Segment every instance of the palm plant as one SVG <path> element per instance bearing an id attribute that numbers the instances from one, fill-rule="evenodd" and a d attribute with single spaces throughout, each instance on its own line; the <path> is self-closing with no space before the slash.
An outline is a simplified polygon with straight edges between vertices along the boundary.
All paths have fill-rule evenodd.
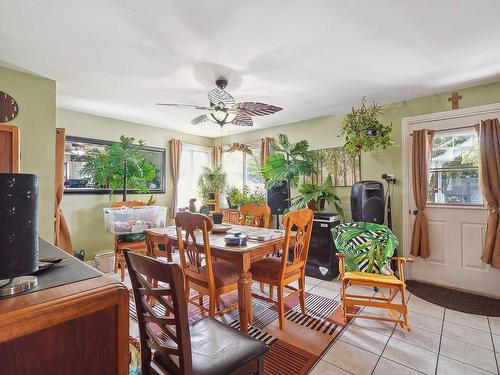
<path id="1" fill-rule="evenodd" d="M 380 269 L 389 262 L 395 251 L 398 245 L 398 239 L 390 229 L 382 225 L 373 223 L 357 222 L 358 223 L 342 224 L 337 226 L 332 229 L 332 233 L 335 244 L 338 250 L 346 255 L 345 259 L 346 271 L 360 271 L 360 264 L 368 260 L 366 272 L 373 272 L 375 264 Z"/>
<path id="2" fill-rule="evenodd" d="M 147 154 L 143 151 L 144 141 L 140 139 L 136 144 L 134 138 L 130 137 L 126 137 L 122 135 L 119 142 L 106 146 L 102 151 L 95 149 L 88 152 L 84 159 L 84 165 L 81 171 L 82 176 L 91 181 L 95 186 L 108 187 L 110 190 L 110 200 L 116 190 L 123 190 L 122 197 L 125 202 L 127 199 L 127 195 L 128 189 L 135 189 L 142 193 L 149 193 L 147 183 L 153 180 L 159 170 L 147 159 Z"/>
<path id="3" fill-rule="evenodd" d="M 317 185 L 305 183 L 298 188 L 299 195 L 291 198 L 292 208 L 300 209 L 308 207 L 314 211 L 319 211 L 324 209 L 324 203 L 326 202 L 334 205 L 338 214 L 344 217 L 344 213 L 341 200 L 333 191 L 332 187 L 327 185 Z"/>
<path id="4" fill-rule="evenodd" d="M 226 175 L 221 164 L 211 167 L 203 167 L 203 168 L 198 180 L 198 190 L 203 199 L 214 199 L 210 196 L 214 194 L 217 195 L 223 192 L 226 184 Z"/>
<path id="5" fill-rule="evenodd" d="M 288 138 L 285 134 L 279 134 L 277 143 L 273 143 L 272 147 L 275 152 L 269 156 L 267 162 L 262 168 L 262 176 L 266 179 L 268 187 L 273 187 L 286 181 L 290 187 L 297 188 L 300 176 L 311 176 L 316 173 L 314 161 L 314 155 L 309 149 L 309 144 L 305 139 L 295 143 L 290 142 Z"/>

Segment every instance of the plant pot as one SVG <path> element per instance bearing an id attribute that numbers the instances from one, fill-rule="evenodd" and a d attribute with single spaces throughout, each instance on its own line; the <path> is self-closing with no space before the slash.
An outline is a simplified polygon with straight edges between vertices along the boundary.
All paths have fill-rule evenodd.
<path id="1" fill-rule="evenodd" d="M 213 224 L 222 224 L 223 217 L 223 213 L 221 212 L 213 212 L 212 214 L 212 218 Z"/>
<path id="2" fill-rule="evenodd" d="M 320 198 L 319 202 L 312 200 L 308 202 L 308 208 L 314 211 L 323 211 L 325 207 L 325 200 L 324 198 Z"/>

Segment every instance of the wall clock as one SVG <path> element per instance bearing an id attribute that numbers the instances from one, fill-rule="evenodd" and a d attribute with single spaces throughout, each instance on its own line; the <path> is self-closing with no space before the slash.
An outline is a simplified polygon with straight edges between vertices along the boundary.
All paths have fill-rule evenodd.
<path id="1" fill-rule="evenodd" d="M 4 92 L 0 91 L 0 122 L 7 122 L 12 120 L 18 115 L 19 109 L 17 102 L 11 96 Z"/>

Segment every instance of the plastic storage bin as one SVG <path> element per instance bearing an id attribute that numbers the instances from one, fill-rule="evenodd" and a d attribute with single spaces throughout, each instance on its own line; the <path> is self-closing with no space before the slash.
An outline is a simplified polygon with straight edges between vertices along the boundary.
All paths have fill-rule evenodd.
<path id="1" fill-rule="evenodd" d="M 116 234 L 141 233 L 147 229 L 160 227 L 164 227 L 166 222 L 167 207 L 159 206 L 138 206 L 136 207 L 104 208 L 104 213 L 105 229 L 109 232 Z"/>

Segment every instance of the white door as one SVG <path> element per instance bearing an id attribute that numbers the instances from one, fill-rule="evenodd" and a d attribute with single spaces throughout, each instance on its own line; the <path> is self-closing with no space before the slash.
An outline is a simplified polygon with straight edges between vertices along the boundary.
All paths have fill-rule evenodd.
<path id="1" fill-rule="evenodd" d="M 492 296 L 500 297 L 500 270 L 491 268 L 480 260 L 486 227 L 487 211 L 479 190 L 478 179 L 478 139 L 474 127 L 482 119 L 500 117 L 500 104 L 495 104 L 403 119 L 404 137 L 403 141 L 404 173 L 403 177 L 404 189 L 404 254 L 408 257 L 415 208 L 411 184 L 411 133 L 418 129 L 427 129 L 434 130 L 433 151 L 429 181 L 429 194 L 426 212 L 429 227 L 430 245 L 430 257 L 425 259 L 417 258 L 410 268 L 409 275 L 411 279 Z"/>

